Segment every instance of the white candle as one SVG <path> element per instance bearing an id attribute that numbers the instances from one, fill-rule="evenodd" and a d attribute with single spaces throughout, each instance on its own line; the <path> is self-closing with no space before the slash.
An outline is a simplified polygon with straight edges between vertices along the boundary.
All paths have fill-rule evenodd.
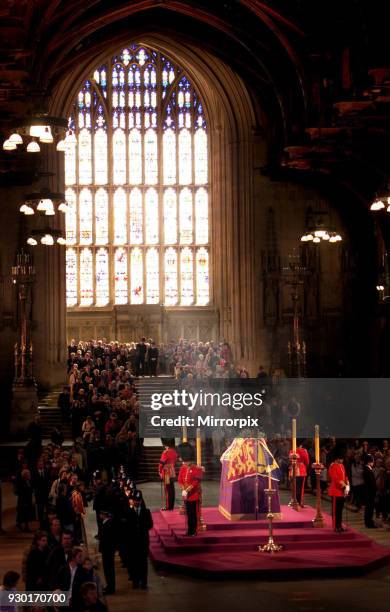
<path id="1" fill-rule="evenodd" d="M 292 420 L 292 450 L 295 455 L 297 446 L 296 445 L 297 441 L 296 436 L 296 420 L 294 417 Z"/>

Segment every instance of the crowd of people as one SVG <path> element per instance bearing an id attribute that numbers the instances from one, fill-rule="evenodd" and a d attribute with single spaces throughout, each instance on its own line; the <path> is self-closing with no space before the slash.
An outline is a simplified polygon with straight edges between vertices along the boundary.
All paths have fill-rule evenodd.
<path id="1" fill-rule="evenodd" d="M 70 608 L 82 612 L 103 612 L 108 609 L 103 600 L 105 595 L 115 594 L 115 552 L 119 551 L 123 566 L 127 569 L 129 580 L 133 581 L 133 588 L 147 588 L 147 558 L 149 546 L 149 531 L 153 525 L 150 511 L 146 508 L 141 492 L 126 472 L 126 467 L 118 465 L 113 478 L 105 476 L 104 482 L 101 470 L 90 471 L 87 461 L 89 456 L 80 441 L 67 449 L 50 443 L 44 446 L 38 436 L 39 422 L 34 421 L 29 430 L 35 434 L 25 449 L 19 449 L 14 479 L 14 487 L 17 498 L 16 526 L 22 531 L 29 533 L 33 522 L 38 521 L 39 529 L 34 533 L 32 543 L 25 552 L 20 576 L 17 572 L 4 577 L 3 588 L 15 588 L 21 577 L 28 591 L 71 592 Z M 88 555 L 88 544 L 84 520 L 88 504 L 96 513 L 98 547 L 101 554 L 105 588 L 97 570 L 96 559 Z"/>
<path id="2" fill-rule="evenodd" d="M 333 437 L 323 440 L 320 451 L 320 462 L 323 466 L 320 477 L 321 490 L 324 494 L 329 493 L 330 476 L 329 471 L 331 465 L 341 457 L 345 471 L 348 493 L 345 497 L 350 510 L 356 512 L 364 511 L 364 522 L 366 527 L 371 528 L 382 524 L 386 526 L 390 525 L 390 446 L 388 440 L 370 442 L 358 439 L 354 440 L 342 440 Z M 270 441 L 270 448 L 280 468 L 281 479 L 280 484 L 289 486 L 289 478 L 291 474 L 291 438 L 279 436 Z M 302 440 L 302 447 L 306 450 L 308 455 L 305 484 L 307 489 L 315 493 L 316 479 L 315 472 L 311 467 L 315 458 L 313 440 Z"/>
<path id="3" fill-rule="evenodd" d="M 111 372 L 117 368 L 122 367 L 132 375 L 138 377 L 147 376 L 168 375 L 173 376 L 177 379 L 192 378 L 203 380 L 210 378 L 246 378 L 250 376 L 245 366 L 236 366 L 233 361 L 232 350 L 227 342 L 181 340 L 157 344 L 151 339 L 142 338 L 139 342 L 122 343 L 103 340 L 84 342 L 72 340 L 68 348 L 69 357 L 68 362 L 68 375 L 72 373 L 73 366 L 77 365 L 78 369 L 88 366 L 93 374 L 91 383 L 97 376 L 96 369 L 103 378 L 109 377 Z"/>
<path id="4" fill-rule="evenodd" d="M 91 491 L 87 484 L 88 481 L 84 449 L 76 443 L 68 449 L 52 444 L 43 445 L 39 434 L 40 426 L 38 418 L 29 428 L 31 438 L 25 449 L 19 449 L 17 456 L 17 463 L 13 480 L 15 493 L 17 497 L 17 509 L 16 522 L 19 529 L 24 532 L 31 532 L 32 523 L 38 520 L 39 528 L 34 534 L 31 545 L 25 552 L 22 564 L 21 576 L 16 573 L 11 578 L 17 583 L 22 577 L 27 591 L 71 592 L 71 607 L 75 610 L 97 612 L 103 612 L 108 609 L 101 599 L 103 595 L 102 583 L 95 569 L 95 563 L 89 555 L 85 530 L 84 519 Z M 3 586 L 9 584 L 10 576 L 4 578 Z"/>
<path id="5" fill-rule="evenodd" d="M 248 379 L 246 368 L 234 366 L 230 346 L 226 343 L 181 341 L 158 346 L 142 337 L 139 343 L 72 342 L 68 348 L 67 371 L 68 381 L 57 399 L 63 422 L 71 425 L 73 443 L 65 447 L 61 428 L 53 428 L 50 443 L 43 445 L 40 417 L 36 417 L 27 430 L 28 444 L 18 451 L 14 482 L 17 499 L 17 528 L 30 533 L 33 521 L 38 520 L 39 528 L 24 556 L 21 573 L 12 571 L 4 575 L 2 590 L 15 590 L 22 577 L 27 590 L 71 591 L 71 608 L 82 611 L 104 612 L 107 608 L 103 597 L 116 591 L 114 558 L 117 550 L 134 588 L 147 588 L 147 558 L 152 517 L 136 484 L 143 439 L 139 436 L 139 401 L 135 382 L 138 377 L 166 374 L 185 384 L 221 379 Z M 351 509 L 359 512 L 364 506 L 364 520 L 367 527 L 376 526 L 375 520 L 390 523 L 390 447 L 387 439 L 379 444 L 357 441 L 344 441 L 343 464 Z M 301 407 L 295 397 L 283 402 L 276 391 L 277 383 L 260 365 L 257 376 L 258 382 L 265 391 L 261 416 L 269 431 L 277 432 L 268 443 L 280 469 L 280 486 L 289 486 L 291 475 L 291 440 L 286 424 L 300 415 Z M 322 443 L 320 461 L 324 466 L 321 475 L 321 491 L 329 493 L 332 467 L 339 460 L 340 441 L 329 438 Z M 97 534 L 105 584 L 96 569 L 96 560 L 89 555 L 84 519 L 89 504 L 96 514 Z M 307 439 L 297 449 L 307 466 L 298 476 L 303 485 L 298 502 L 304 505 L 304 488 L 315 490 L 315 473 L 310 467 L 314 460 L 313 442 Z M 213 435 L 205 444 L 211 444 L 217 462 L 234 435 Z M 166 481 L 166 505 L 169 510 L 175 502 L 173 480 L 170 472 Z"/>

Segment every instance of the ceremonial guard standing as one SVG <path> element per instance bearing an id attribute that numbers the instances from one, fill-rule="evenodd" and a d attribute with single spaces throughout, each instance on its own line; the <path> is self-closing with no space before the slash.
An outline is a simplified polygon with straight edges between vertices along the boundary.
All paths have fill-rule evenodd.
<path id="1" fill-rule="evenodd" d="M 158 468 L 159 474 L 163 485 L 164 491 L 165 504 L 162 510 L 173 510 L 175 501 L 175 490 L 174 481 L 176 476 L 175 465 L 178 459 L 178 454 L 171 444 L 168 443 L 164 444 L 165 448 L 161 456 Z"/>
<path id="2" fill-rule="evenodd" d="M 310 463 L 308 451 L 303 446 L 301 443 L 296 450 L 296 455 L 298 456 L 296 464 L 296 499 L 299 505 L 302 507 L 304 506 L 304 495 L 305 485 L 307 474 L 307 469 Z M 293 451 L 291 450 L 289 454 L 290 456 L 290 480 L 293 476 L 292 472 L 291 457 Z"/>
<path id="3" fill-rule="evenodd" d="M 130 537 L 129 564 L 129 579 L 131 575 L 133 582 L 133 588 L 138 588 L 147 589 L 148 565 L 149 541 L 149 532 L 153 525 L 153 519 L 150 511 L 146 506 L 142 494 L 140 490 L 135 490 L 132 496 L 132 504 L 129 508 L 128 513 L 128 532 Z"/>
<path id="4" fill-rule="evenodd" d="M 201 467 L 197 466 L 194 461 L 195 455 L 193 447 L 188 443 L 184 443 L 178 446 L 179 454 L 183 462 L 183 464 L 179 471 L 178 480 L 179 485 L 182 490 L 182 495 L 184 500 L 187 518 L 187 535 L 192 536 L 197 535 L 200 516 L 201 484 L 201 480 L 203 475 L 203 471 Z"/>
<path id="5" fill-rule="evenodd" d="M 330 483 L 328 491 L 330 496 L 332 497 L 332 509 L 333 527 L 335 531 L 340 533 L 345 531 L 342 525 L 342 516 L 345 498 L 349 492 L 349 483 L 345 468 L 343 464 L 344 455 L 340 450 L 336 455 L 335 461 L 330 466 L 328 472 L 328 476 Z"/>

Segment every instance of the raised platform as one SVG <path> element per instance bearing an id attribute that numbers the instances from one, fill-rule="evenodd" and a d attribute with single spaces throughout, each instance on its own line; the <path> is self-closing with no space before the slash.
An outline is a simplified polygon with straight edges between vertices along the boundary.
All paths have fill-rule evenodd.
<path id="1" fill-rule="evenodd" d="M 352 529 L 340 534 L 333 532 L 331 517 L 325 514 L 325 528 L 314 528 L 312 523 L 315 513 L 313 508 L 307 507 L 300 512 L 296 512 L 287 506 L 282 506 L 282 518 L 274 522 L 275 541 L 284 546 L 284 550 L 274 555 L 258 552 L 257 547 L 267 542 L 268 530 L 266 521 L 229 521 L 214 507 L 203 509 L 203 517 L 208 529 L 195 537 L 185 536 L 185 518 L 178 511 L 153 513 L 154 527 L 151 533 L 150 556 L 157 570 L 173 570 L 205 577 L 261 577 L 265 579 L 283 579 L 317 574 L 335 575 L 361 574 L 390 561 L 390 547 L 381 546 L 366 536 Z"/>

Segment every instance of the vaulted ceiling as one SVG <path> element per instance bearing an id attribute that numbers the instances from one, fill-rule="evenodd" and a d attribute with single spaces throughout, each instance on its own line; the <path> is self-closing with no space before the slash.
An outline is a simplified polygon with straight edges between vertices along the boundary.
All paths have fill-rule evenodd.
<path id="1" fill-rule="evenodd" d="M 0 7 L 1 60 L 0 65 L 0 130 L 5 129 L 12 118 L 38 108 L 48 108 L 65 79 L 70 79 L 92 65 L 103 51 L 112 50 L 129 41 L 157 35 L 200 50 L 204 49 L 232 67 L 245 82 L 255 102 L 259 104 L 269 121 L 270 131 L 274 136 L 275 160 L 284 171 L 334 175 L 349 184 L 359 172 L 353 187 L 363 200 L 387 178 L 389 162 L 387 153 L 389 141 L 390 64 L 382 0 L 337 0 L 130 0 L 2 0 Z M 370 177 L 361 184 L 363 174 Z"/>

